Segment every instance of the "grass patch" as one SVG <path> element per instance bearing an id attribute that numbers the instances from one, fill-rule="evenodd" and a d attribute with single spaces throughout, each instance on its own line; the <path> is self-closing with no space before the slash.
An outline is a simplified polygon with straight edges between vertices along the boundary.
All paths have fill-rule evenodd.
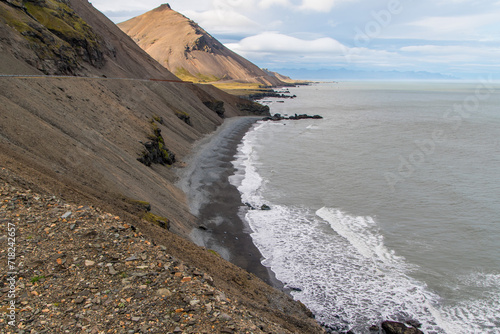
<path id="1" fill-rule="evenodd" d="M 123 200 L 127 203 L 131 204 L 136 207 L 139 211 L 144 211 L 148 212 L 151 211 L 151 205 L 150 203 L 146 201 L 142 201 L 124 197 Z"/>
<path id="2" fill-rule="evenodd" d="M 160 227 L 168 230 L 170 227 L 170 223 L 169 219 L 158 215 L 156 215 L 150 212 L 145 212 L 141 219 L 143 219 L 147 221 Z"/>
<path id="3" fill-rule="evenodd" d="M 34 283 L 32 284 L 39 282 L 41 280 L 45 279 L 46 277 L 42 275 L 40 276 L 35 276 L 30 279 L 31 283 Z"/>
<path id="4" fill-rule="evenodd" d="M 195 83 L 208 83 L 220 81 L 222 78 L 216 77 L 218 76 L 202 74 L 202 73 L 193 74 L 186 69 L 182 67 L 176 69 L 174 74 L 182 80 L 185 81 L 191 81 Z"/>
<path id="5" fill-rule="evenodd" d="M 191 118 L 189 114 L 186 112 L 178 110 L 174 110 L 175 115 L 180 119 L 186 123 L 187 125 L 192 126 Z"/>
<path id="6" fill-rule="evenodd" d="M 213 83 L 214 86 L 230 94 L 238 96 L 248 96 L 254 94 L 264 93 L 273 91 L 265 86 L 261 84 L 255 83 L 244 83 L 232 82 L 230 83 Z"/>
<path id="7" fill-rule="evenodd" d="M 219 253 L 211 249 L 208 249 L 208 253 L 209 252 L 217 256 L 217 257 L 221 257 Z"/>

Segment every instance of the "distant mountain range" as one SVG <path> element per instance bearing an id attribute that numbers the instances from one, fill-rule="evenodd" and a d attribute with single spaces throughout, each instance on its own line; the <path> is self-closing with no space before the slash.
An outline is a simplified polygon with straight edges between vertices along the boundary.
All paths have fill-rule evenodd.
<path id="1" fill-rule="evenodd" d="M 157 8 L 117 25 L 126 33 L 146 52 L 181 79 L 199 82 L 231 82 L 256 83 L 273 86 L 278 86 L 284 83 L 270 73 L 265 72 L 257 66 L 227 48 L 192 20 L 175 11 L 166 3 Z"/>
<path id="2" fill-rule="evenodd" d="M 377 80 L 377 79 L 384 80 L 455 80 L 460 78 L 452 76 L 436 73 L 421 71 L 370 71 L 352 70 L 343 68 L 335 69 L 320 69 L 316 70 L 302 69 L 293 69 L 283 68 L 281 69 L 275 69 L 280 73 L 295 79 L 312 80 L 340 80 L 344 79 Z"/>

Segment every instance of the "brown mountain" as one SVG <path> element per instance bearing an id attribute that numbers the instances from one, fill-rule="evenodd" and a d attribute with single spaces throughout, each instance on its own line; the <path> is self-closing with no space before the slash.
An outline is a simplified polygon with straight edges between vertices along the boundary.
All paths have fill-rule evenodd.
<path id="1" fill-rule="evenodd" d="M 127 34 L 144 50 L 160 63 L 178 76 L 187 80 L 210 82 L 221 81 L 232 81 L 248 83 L 256 83 L 275 86 L 284 84 L 278 78 L 265 72 L 249 61 L 228 49 L 193 21 L 173 10 L 167 3 L 155 9 L 117 25 Z"/>
<path id="2" fill-rule="evenodd" d="M 20 247 L 18 256 L 35 249 L 41 257 L 20 268 L 20 276 L 29 281 L 35 270 L 48 279 L 35 285 L 48 288 L 42 293 L 45 303 L 57 301 L 61 312 L 49 322 L 42 321 L 35 331 L 60 333 L 63 327 L 76 325 L 74 314 L 92 312 L 105 318 L 112 316 L 136 331 L 148 331 L 130 322 L 124 315 L 109 311 L 104 302 L 94 304 L 91 311 L 79 303 L 68 304 L 76 295 L 55 295 L 48 285 L 63 285 L 81 281 L 94 268 L 99 275 L 91 279 L 104 281 L 113 278 L 96 266 L 73 266 L 66 268 L 59 256 L 74 260 L 78 251 L 86 256 L 97 253 L 96 261 L 115 262 L 110 258 L 103 259 L 104 254 L 124 249 L 117 257 L 124 260 L 133 247 L 142 247 L 142 243 L 161 246 L 178 265 L 181 260 L 213 277 L 210 283 L 238 305 L 241 314 L 250 314 L 255 328 L 261 325 L 274 332 L 293 333 L 321 333 L 319 326 L 309 317 L 306 309 L 289 297 L 241 269 L 189 241 L 188 234 L 199 224 L 188 208 L 185 194 L 174 185 L 177 180 L 176 169 L 184 166 L 183 160 L 191 151 L 195 142 L 213 131 L 223 122 L 223 118 L 248 114 L 248 110 L 259 110 L 254 104 L 227 94 L 211 86 L 183 83 L 136 45 L 130 38 L 85 0 L 0 0 L 0 180 L 15 186 L 0 190 L 2 198 L 18 191 L 53 194 L 72 205 L 67 207 L 54 199 L 47 205 L 31 201 L 28 196 L 8 197 L 13 204 L 0 205 L 1 226 L 6 226 L 10 211 L 19 209 L 27 214 L 16 218 L 23 226 L 32 224 L 32 230 L 19 229 L 15 238 L 30 243 L 30 248 Z M 171 332 L 182 324 L 170 319 L 176 309 L 164 309 L 156 292 L 165 282 L 155 282 L 157 262 L 146 270 L 153 283 L 143 291 L 134 281 L 126 288 L 134 306 L 149 313 L 148 321 L 164 323 L 164 332 Z M 134 228 L 130 240 L 101 240 L 110 234 L 112 239 L 117 235 L 101 223 L 110 219 L 81 216 L 86 210 L 102 214 L 103 210 L 112 213 Z M 191 296 L 184 295 L 180 289 L 172 292 L 171 300 L 179 300 L 179 307 L 190 307 Z M 75 225 L 71 227 L 58 213 L 74 206 Z M 62 238 L 71 244 L 71 236 L 78 237 L 83 246 L 78 250 L 55 243 Z M 30 312 L 24 312 L 18 323 L 29 324 L 30 317 L 40 318 Z M 130 269 L 123 269 L 123 277 L 128 277 L 140 270 L 135 265 Z M 16 287 L 21 295 L 31 295 L 29 285 Z M 85 284 L 80 290 L 94 295 L 97 291 Z M 226 326 L 218 321 L 213 324 L 219 333 Z M 174 279 L 173 267 L 167 273 L 170 280 Z M 146 303 L 145 295 L 151 295 L 153 304 Z M 123 328 L 98 328 L 122 332 Z M 209 312 L 196 306 L 198 312 Z M 151 78 L 171 81 L 150 81 Z M 130 304 L 122 303 L 125 311 Z M 117 241 L 121 247 L 112 248 Z"/>

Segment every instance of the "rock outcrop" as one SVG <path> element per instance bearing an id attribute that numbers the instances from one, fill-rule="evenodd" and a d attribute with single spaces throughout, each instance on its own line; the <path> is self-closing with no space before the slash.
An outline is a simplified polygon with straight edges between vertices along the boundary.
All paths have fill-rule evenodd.
<path id="1" fill-rule="evenodd" d="M 405 324 L 397 322 L 391 321 L 386 321 L 382 323 L 382 327 L 385 331 L 388 334 L 423 334 L 423 332 L 417 328 L 413 327 L 407 327 Z"/>
<path id="2" fill-rule="evenodd" d="M 262 120 L 267 121 L 273 121 L 290 120 L 294 120 L 313 119 L 322 119 L 324 118 L 320 115 L 315 115 L 299 114 L 301 115 L 296 114 L 291 116 L 283 116 L 280 114 L 273 114 L 275 115 L 268 117 L 266 117 Z"/>

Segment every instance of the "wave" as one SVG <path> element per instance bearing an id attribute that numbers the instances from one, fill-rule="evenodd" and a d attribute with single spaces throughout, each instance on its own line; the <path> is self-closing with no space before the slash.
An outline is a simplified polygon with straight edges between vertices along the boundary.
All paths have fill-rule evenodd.
<path id="1" fill-rule="evenodd" d="M 258 123 L 243 139 L 234 162 L 236 173 L 229 181 L 239 189 L 243 203 L 256 207 L 266 204 L 272 207 L 271 211 L 253 210 L 246 211 L 245 218 L 252 230 L 252 237 L 264 258 L 263 264 L 269 267 L 291 292 L 294 298 L 301 301 L 311 309 L 321 323 L 337 331 L 352 330 L 357 333 L 368 333 L 368 328 L 385 320 L 405 321 L 416 320 L 422 323 L 422 330 L 426 333 L 443 333 L 452 334 L 479 333 L 498 334 L 499 325 L 494 315 L 500 313 L 499 306 L 500 294 L 493 295 L 481 301 L 475 300 L 447 304 L 424 283 L 413 278 L 410 273 L 418 269 L 384 244 L 384 238 L 376 219 L 352 215 L 337 208 L 324 207 L 319 209 L 304 207 L 294 207 L 273 203 L 266 200 L 266 184 L 273 180 L 265 180 L 259 173 L 259 151 L 262 133 L 270 130 L 268 123 Z M 491 285 L 500 282 L 499 276 L 486 276 L 481 280 L 464 277 L 464 283 L 468 280 Z"/>

